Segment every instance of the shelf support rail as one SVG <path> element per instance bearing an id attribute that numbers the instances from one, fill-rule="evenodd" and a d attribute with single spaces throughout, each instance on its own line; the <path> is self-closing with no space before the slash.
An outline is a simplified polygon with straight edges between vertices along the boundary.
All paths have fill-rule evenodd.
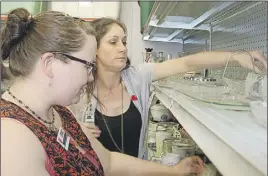
<path id="1" fill-rule="evenodd" d="M 229 7 L 236 2 L 224 2 L 211 9 L 207 12 L 202 15 L 198 18 L 189 24 L 189 25 L 188 29 L 192 29 L 206 20 L 211 17 L 215 14 Z M 168 37 L 165 39 L 168 41 L 172 40 L 174 38 L 182 32 L 185 30 L 182 29 L 178 29 L 175 31 Z M 209 28 L 208 30 L 210 30 Z"/>

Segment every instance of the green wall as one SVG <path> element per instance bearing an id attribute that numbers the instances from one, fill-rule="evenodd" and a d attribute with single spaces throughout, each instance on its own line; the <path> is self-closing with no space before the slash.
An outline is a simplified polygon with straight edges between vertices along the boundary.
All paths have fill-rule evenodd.
<path id="1" fill-rule="evenodd" d="M 37 2 L 1 2 L 1 15 L 9 14 L 8 13 L 9 11 L 16 8 L 21 7 L 26 9 L 31 13 L 34 15 L 42 11 L 47 10 L 49 2 L 45 2 L 39 1 Z"/>
<path id="2" fill-rule="evenodd" d="M 154 5 L 155 1 L 139 1 L 140 11 L 141 15 L 140 16 L 141 33 L 143 33 L 143 28 L 144 30 L 145 24 L 146 24 L 149 17 L 151 11 Z"/>

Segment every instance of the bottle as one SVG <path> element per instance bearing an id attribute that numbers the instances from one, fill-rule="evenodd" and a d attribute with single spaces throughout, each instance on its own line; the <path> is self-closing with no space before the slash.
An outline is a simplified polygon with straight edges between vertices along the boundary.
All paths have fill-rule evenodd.
<path id="1" fill-rule="evenodd" d="M 171 60 L 172 58 L 172 54 L 168 54 L 167 60 Z"/>
<path id="2" fill-rule="evenodd" d="M 163 52 L 159 52 L 158 55 L 159 53 L 158 60 L 159 64 L 160 63 L 164 61 L 165 59 L 163 56 Z"/>
<path id="3" fill-rule="evenodd" d="M 146 52 L 145 56 L 146 54 L 145 59 L 145 61 L 146 63 L 151 62 L 153 62 L 152 57 L 152 52 L 153 48 L 145 48 Z"/>

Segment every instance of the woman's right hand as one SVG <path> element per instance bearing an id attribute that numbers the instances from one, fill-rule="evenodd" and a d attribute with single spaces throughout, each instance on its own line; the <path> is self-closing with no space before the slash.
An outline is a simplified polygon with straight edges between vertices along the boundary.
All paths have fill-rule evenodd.
<path id="1" fill-rule="evenodd" d="M 81 126 L 84 133 L 86 134 L 90 132 L 92 134 L 93 134 L 94 137 L 98 138 L 100 136 L 101 132 L 101 130 L 93 123 L 80 123 L 80 127 Z"/>
<path id="2" fill-rule="evenodd" d="M 252 70 L 254 70 L 258 73 L 267 73 L 267 59 L 261 51 L 252 51 L 248 52 L 234 52 L 232 56 L 232 58 L 240 63 L 240 65 L 246 68 L 248 68 Z"/>
<path id="3" fill-rule="evenodd" d="M 204 166 L 205 166 L 203 161 L 197 156 L 193 156 L 191 157 L 187 157 L 180 161 L 177 165 L 173 166 L 174 170 L 175 168 L 175 173 L 178 173 L 179 175 L 196 174 L 200 175 L 204 173 L 205 169 Z"/>

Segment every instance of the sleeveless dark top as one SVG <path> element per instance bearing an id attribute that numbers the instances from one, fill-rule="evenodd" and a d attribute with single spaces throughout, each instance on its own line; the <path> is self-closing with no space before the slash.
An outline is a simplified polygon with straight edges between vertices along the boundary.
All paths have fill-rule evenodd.
<path id="1" fill-rule="evenodd" d="M 1 98 L 1 118 L 10 118 L 15 119 L 19 121 L 29 128 L 36 136 L 40 141 L 45 151 L 47 156 L 45 164 L 46 169 L 48 173 L 52 176 L 104 176 L 103 168 L 98 158 L 89 141 L 74 117 L 70 111 L 66 108 L 61 106 L 56 106 L 54 107 L 60 116 L 62 121 L 62 126 L 67 133 L 71 136 L 68 152 L 56 141 L 57 136 L 57 132 L 49 132 L 46 126 L 27 112 L 15 104 L 12 103 Z"/>
<path id="2" fill-rule="evenodd" d="M 131 156 L 138 157 L 139 143 L 140 133 L 142 124 L 141 115 L 140 113 L 132 101 L 131 101 L 129 109 L 123 114 L 123 125 L 124 129 L 123 133 L 124 139 L 124 153 Z M 104 114 L 102 118 L 102 114 L 96 109 L 95 114 L 95 125 L 99 127 L 101 131 L 101 134 L 99 138 L 97 138 L 103 145 L 107 150 L 113 151 L 120 152 L 116 147 L 110 137 L 103 119 L 103 117 L 106 119 L 109 128 L 116 143 L 121 150 L 121 115 L 113 117 L 107 117 Z"/>

